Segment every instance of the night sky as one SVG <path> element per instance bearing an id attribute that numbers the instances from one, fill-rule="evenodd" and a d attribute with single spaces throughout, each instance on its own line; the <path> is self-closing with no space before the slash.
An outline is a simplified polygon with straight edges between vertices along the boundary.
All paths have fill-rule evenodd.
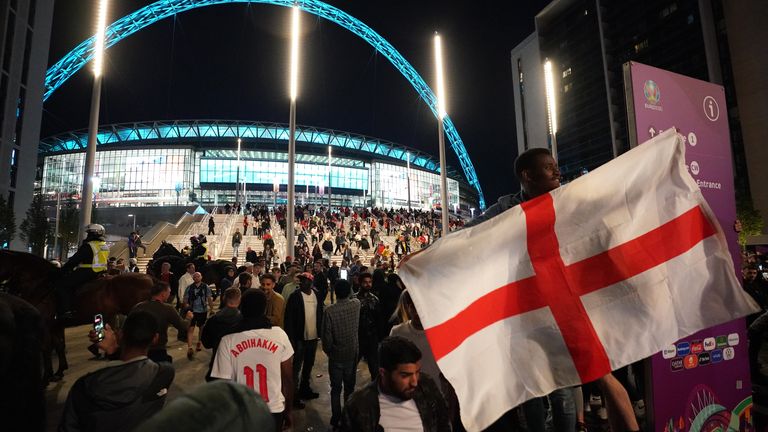
<path id="1" fill-rule="evenodd" d="M 289 12 L 287 8 L 261 4 L 236 4 L 199 8 L 149 26 L 108 49 L 100 118 L 100 124 L 171 119 L 233 119 L 288 123 Z M 358 18 L 388 40 L 434 88 L 432 35 L 437 29 L 443 36 L 449 112 L 476 168 L 489 206 L 500 196 L 518 189 L 510 167 L 517 152 L 514 118 L 510 50 L 534 30 L 533 16 L 547 4 L 548 0 L 510 1 L 357 1 L 331 1 L 327 2 Z M 438 156 L 437 121 L 406 79 L 368 43 L 337 25 L 304 12 L 300 84 L 296 123 L 369 135 L 412 147 Z M 87 66 L 62 86 L 45 102 L 41 137 L 87 127 L 92 77 Z M 49 60 L 51 65 L 93 32 L 93 0 L 56 1 Z M 111 0 L 110 22 L 153 2 L 144 1 Z M 457 157 L 448 150 L 448 163 L 460 171 Z"/>

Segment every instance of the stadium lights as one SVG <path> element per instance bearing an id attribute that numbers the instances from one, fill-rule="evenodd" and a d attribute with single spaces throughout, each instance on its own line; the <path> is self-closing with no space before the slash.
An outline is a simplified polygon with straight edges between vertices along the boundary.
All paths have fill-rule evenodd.
<path id="1" fill-rule="evenodd" d="M 438 113 L 441 122 L 446 115 L 447 111 L 445 89 L 444 85 L 443 66 L 442 52 L 441 39 L 439 34 L 435 33 L 434 39 L 435 57 L 435 61 L 437 84 Z"/>
<path id="2" fill-rule="evenodd" d="M 553 156 L 557 161 L 557 143 L 556 139 L 557 129 L 557 119 L 556 100 L 554 80 L 551 61 L 547 60 L 544 64 L 545 85 L 547 106 L 548 118 L 548 126 L 552 144 L 552 152 Z"/>
<path id="3" fill-rule="evenodd" d="M 105 39 L 105 35 L 107 14 L 108 0 L 100 0 L 99 5 L 97 23 L 97 27 L 95 37 L 94 60 L 93 67 L 94 76 L 98 77 L 102 74 Z"/>
<path id="4" fill-rule="evenodd" d="M 283 256 L 294 256 L 294 229 L 295 205 L 294 201 L 295 197 L 295 158 L 296 146 L 295 142 L 296 136 L 296 100 L 298 92 L 299 45 L 300 29 L 300 19 L 299 15 L 300 11 L 298 5 L 294 4 L 292 8 L 291 25 L 292 30 L 291 34 L 290 55 L 291 62 L 290 69 L 290 102 L 289 125 L 288 162 L 288 171 L 286 217 L 286 249 Z"/>

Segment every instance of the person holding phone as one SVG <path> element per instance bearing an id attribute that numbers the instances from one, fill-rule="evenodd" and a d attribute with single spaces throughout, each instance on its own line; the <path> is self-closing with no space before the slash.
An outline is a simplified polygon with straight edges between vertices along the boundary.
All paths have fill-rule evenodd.
<path id="1" fill-rule="evenodd" d="M 175 375 L 173 367 L 163 363 L 159 364 L 147 358 L 149 347 L 159 338 L 158 323 L 154 316 L 146 311 L 133 311 L 127 318 L 121 332 L 117 334 L 101 320 L 94 325 L 101 328 L 100 332 L 93 328 L 88 337 L 108 354 L 118 356 L 120 360 L 108 363 L 108 366 L 79 378 L 69 392 L 58 430 L 62 432 L 87 431 L 98 432 L 117 432 L 134 430 L 139 424 L 161 410 L 165 402 L 167 394 Z"/>

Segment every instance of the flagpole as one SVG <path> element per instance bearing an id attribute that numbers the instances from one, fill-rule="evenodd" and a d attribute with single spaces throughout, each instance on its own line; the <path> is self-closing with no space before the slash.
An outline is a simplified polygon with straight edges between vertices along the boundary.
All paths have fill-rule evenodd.
<path id="1" fill-rule="evenodd" d="M 290 74 L 290 102 L 289 125 L 288 164 L 288 176 L 286 222 L 286 247 L 285 256 L 293 256 L 294 236 L 295 200 L 295 150 L 296 116 L 296 102 L 298 87 L 299 32 L 300 21 L 298 6 L 294 4 L 292 8 L 292 27 L 290 57 L 291 61 Z"/>
<path id="2" fill-rule="evenodd" d="M 449 217 L 448 200 L 447 177 L 444 130 L 444 119 L 446 112 L 446 102 L 444 84 L 441 38 L 436 31 L 434 38 L 435 60 L 435 64 L 437 80 L 438 114 L 438 127 L 440 168 L 441 198 L 442 235 L 446 237 L 449 233 Z"/>
<path id="3" fill-rule="evenodd" d="M 97 18 L 97 31 L 95 36 L 94 59 L 93 68 L 94 78 L 93 82 L 87 147 L 83 180 L 80 214 L 80 224 L 78 236 L 78 242 L 85 237 L 85 229 L 91 222 L 93 199 L 93 186 L 92 179 L 94 172 L 100 104 L 100 99 L 102 84 L 106 21 L 108 0 L 100 0 Z"/>

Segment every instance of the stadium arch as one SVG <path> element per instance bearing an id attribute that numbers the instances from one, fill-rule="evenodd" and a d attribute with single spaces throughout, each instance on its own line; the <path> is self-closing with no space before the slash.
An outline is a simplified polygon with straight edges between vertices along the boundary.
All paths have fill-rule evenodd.
<path id="1" fill-rule="evenodd" d="M 298 6 L 301 10 L 328 20 L 348 30 L 367 42 L 392 63 L 411 84 L 437 118 L 437 100 L 435 94 L 413 67 L 389 42 L 364 23 L 341 10 L 326 3 L 315 0 L 161 0 L 129 14 L 109 25 L 106 31 L 106 39 L 105 48 L 109 48 L 121 40 L 156 22 L 183 12 L 206 6 L 240 3 L 260 3 L 285 7 Z M 81 43 L 46 71 L 44 101 L 48 99 L 60 86 L 93 58 L 94 40 L 93 36 Z M 450 117 L 446 115 L 444 119 L 444 129 L 453 150 L 457 156 L 468 183 L 477 190 L 480 206 L 483 211 L 486 206 L 483 193 L 474 166 L 458 133 Z"/>

